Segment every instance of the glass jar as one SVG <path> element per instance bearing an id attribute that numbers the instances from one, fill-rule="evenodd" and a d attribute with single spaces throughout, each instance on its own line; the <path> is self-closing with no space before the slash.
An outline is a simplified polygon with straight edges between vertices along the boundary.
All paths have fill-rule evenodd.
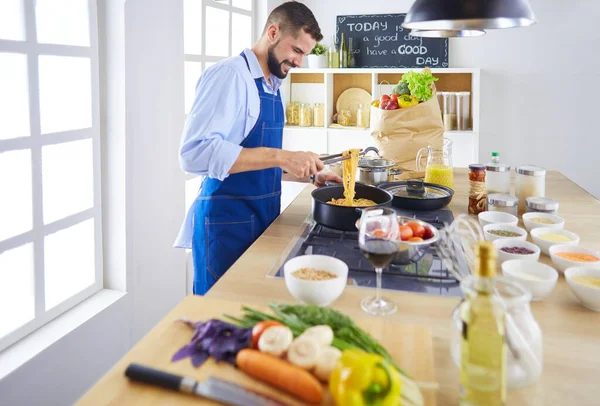
<path id="1" fill-rule="evenodd" d="M 486 174 L 485 165 L 479 164 L 469 165 L 469 188 L 468 211 L 469 214 L 477 215 L 486 210 L 487 203 L 486 184 Z"/>
<path id="2" fill-rule="evenodd" d="M 542 197 L 528 197 L 526 200 L 526 212 L 534 212 L 545 213 L 554 215 L 558 215 L 559 202 L 550 198 Z"/>
<path id="3" fill-rule="evenodd" d="M 519 201 L 518 214 L 520 215 L 526 212 L 526 198 L 531 197 L 545 197 L 545 179 L 546 171 L 544 168 L 533 166 L 521 166 L 515 168 L 516 175 L 516 183 L 515 194 Z"/>
<path id="4" fill-rule="evenodd" d="M 287 104 L 286 113 L 287 126 L 297 126 L 299 123 L 299 105 L 297 101 L 292 101 Z"/>
<path id="5" fill-rule="evenodd" d="M 456 103 L 457 125 L 457 130 L 462 131 L 468 130 L 471 128 L 470 121 L 470 92 L 457 92 L 456 95 Z"/>
<path id="6" fill-rule="evenodd" d="M 370 124 L 370 105 L 360 104 L 359 103 L 356 113 L 356 125 L 361 128 L 369 128 Z"/>
<path id="7" fill-rule="evenodd" d="M 309 103 L 301 103 L 299 107 L 299 126 L 308 127 L 312 126 L 313 121 L 312 118 L 312 110 Z"/>
<path id="8" fill-rule="evenodd" d="M 487 198 L 488 211 L 497 211 L 511 214 L 517 217 L 518 213 L 518 200 L 515 196 L 508 194 L 490 194 Z"/>
<path id="9" fill-rule="evenodd" d="M 445 131 L 452 131 L 457 130 L 457 122 L 456 99 L 456 92 L 444 92 L 444 110 L 443 119 L 444 127 Z"/>
<path id="10" fill-rule="evenodd" d="M 319 127 L 323 127 L 324 125 L 324 105 L 321 103 L 315 103 L 313 107 L 313 125 Z"/>
<path id="11" fill-rule="evenodd" d="M 520 388 L 530 385 L 539 379 L 542 373 L 543 365 L 543 349 L 542 332 L 530 309 L 531 293 L 520 284 L 505 277 L 496 277 L 496 290 L 503 300 L 506 310 L 505 326 L 506 330 L 506 340 L 508 345 L 507 356 L 507 388 Z M 452 313 L 450 353 L 454 363 L 460 368 L 462 324 L 460 314 L 460 303 Z M 461 281 L 461 289 L 465 295 L 472 289 L 475 278 L 471 275 Z"/>
<path id="12" fill-rule="evenodd" d="M 345 109 L 347 110 L 341 110 L 338 114 L 338 118 L 337 123 L 343 126 L 351 126 L 352 124 L 352 117 L 351 110 Z"/>
<path id="13" fill-rule="evenodd" d="M 487 193 L 490 194 L 500 193 L 505 194 L 510 194 L 511 176 L 510 172 L 511 166 L 503 164 L 497 164 L 491 163 L 486 166 L 486 171 L 487 175 L 486 180 Z"/>

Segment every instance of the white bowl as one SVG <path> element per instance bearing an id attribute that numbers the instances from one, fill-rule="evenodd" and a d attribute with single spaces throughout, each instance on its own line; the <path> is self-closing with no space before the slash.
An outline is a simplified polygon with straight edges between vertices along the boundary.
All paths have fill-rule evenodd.
<path id="1" fill-rule="evenodd" d="M 503 275 L 520 283 L 531 292 L 533 301 L 542 299 L 552 292 L 557 282 L 559 274 L 555 269 L 542 263 L 523 260 L 509 260 L 502 264 Z"/>
<path id="2" fill-rule="evenodd" d="M 592 276 L 600 278 L 600 270 L 596 269 L 583 268 L 579 267 L 574 267 L 572 268 L 568 268 L 565 272 L 565 277 L 570 288 L 573 293 L 579 300 L 583 306 L 593 311 L 600 312 L 600 289 L 589 287 L 573 281 L 572 276 Z"/>
<path id="3" fill-rule="evenodd" d="M 517 226 L 518 222 L 518 218 L 515 216 L 508 213 L 493 211 L 485 211 L 478 214 L 479 221 L 482 227 L 484 227 L 489 224 L 501 224 Z"/>
<path id="4" fill-rule="evenodd" d="M 546 228 L 563 229 L 565 224 L 565 220 L 560 217 L 555 215 L 544 213 L 530 212 L 522 215 L 523 222 L 527 230 L 530 231 L 536 228 Z M 537 223 L 530 220 L 534 218 L 542 218 L 547 219 L 553 222 L 553 224 L 545 224 Z"/>
<path id="5" fill-rule="evenodd" d="M 575 246 L 579 244 L 580 238 L 575 234 L 566 230 L 559 229 L 555 229 L 542 227 L 534 229 L 530 232 L 533 242 L 540 247 L 543 253 L 550 256 L 549 250 L 552 246 L 559 245 L 568 245 Z M 569 242 L 556 242 L 545 240 L 540 236 L 550 233 L 564 235 L 572 240 Z"/>
<path id="6" fill-rule="evenodd" d="M 600 258 L 600 252 L 590 249 L 578 246 L 558 244 L 553 246 L 548 250 L 553 263 L 560 272 L 564 272 L 568 268 L 572 267 L 594 269 L 600 269 L 600 261 L 594 262 L 587 262 L 577 261 L 561 258 L 555 254 L 563 252 L 587 254 Z"/>
<path id="7" fill-rule="evenodd" d="M 289 292 L 296 299 L 306 304 L 311 304 L 321 306 L 327 306 L 337 299 L 342 293 L 347 283 L 348 271 L 348 267 L 346 263 L 334 257 L 322 255 L 302 255 L 289 260 L 283 266 L 284 279 Z M 306 280 L 295 277 L 292 273 L 303 268 L 315 269 L 328 272 L 337 275 L 337 278 L 326 280 Z"/>
<path id="8" fill-rule="evenodd" d="M 488 224 L 483 228 L 485 239 L 489 241 L 492 241 L 500 239 L 514 239 L 524 241 L 527 239 L 527 231 L 523 229 L 516 226 L 513 226 L 501 224 Z M 502 230 L 514 232 L 521 234 L 517 237 L 506 237 L 495 235 L 489 232 L 493 230 Z"/>
<path id="9" fill-rule="evenodd" d="M 513 239 L 499 239 L 494 241 L 493 240 L 493 245 L 497 248 L 498 252 L 498 259 L 499 263 L 503 263 L 509 260 L 522 260 L 538 262 L 540 255 L 540 248 L 530 242 Z M 501 249 L 506 247 L 522 247 L 527 249 L 533 251 L 533 254 L 514 254 L 503 251 Z"/>

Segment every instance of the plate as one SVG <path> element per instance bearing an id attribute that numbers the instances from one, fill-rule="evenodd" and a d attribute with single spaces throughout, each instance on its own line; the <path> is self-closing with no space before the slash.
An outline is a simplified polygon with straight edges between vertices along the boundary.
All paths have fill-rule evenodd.
<path id="1" fill-rule="evenodd" d="M 370 106 L 372 99 L 371 94 L 365 90 L 360 88 L 349 88 L 340 94 L 336 103 L 336 108 L 337 112 L 347 109 L 352 111 L 352 124 L 356 126 L 356 111 L 359 104 L 363 104 L 367 106 Z"/>

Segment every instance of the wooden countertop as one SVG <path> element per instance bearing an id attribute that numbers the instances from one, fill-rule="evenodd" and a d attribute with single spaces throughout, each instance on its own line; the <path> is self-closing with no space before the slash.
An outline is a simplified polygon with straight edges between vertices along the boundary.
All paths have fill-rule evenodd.
<path id="1" fill-rule="evenodd" d="M 544 342 L 544 369 L 541 379 L 535 384 L 527 388 L 509 391 L 508 405 L 598 405 L 600 397 L 600 314 L 584 308 L 572 294 L 562 274 L 555 289 L 545 300 L 531 304 L 533 314 L 542 329 Z M 266 305 L 269 301 L 294 302 L 282 279 L 265 277 L 279 260 L 289 243 L 298 233 L 311 210 L 311 185 L 307 187 L 297 198 L 220 280 L 208 293 L 207 297 L 227 299 L 254 305 Z M 458 303 L 457 299 L 386 290 L 386 295 L 398 304 L 400 310 L 389 319 L 431 328 L 434 339 L 434 357 L 440 388 L 437 398 L 440 406 L 458 404 L 458 369 L 451 359 L 449 350 L 451 312 Z M 547 172 L 546 195 L 560 201 L 560 216 L 566 220 L 565 228 L 579 235 L 581 239 L 580 245 L 600 251 L 600 202 L 567 178 L 557 172 Z M 360 300 L 369 293 L 364 289 L 349 286 L 332 307 L 358 318 L 371 318 L 360 309 Z M 468 190 L 467 169 L 455 169 L 455 194 L 450 207 L 456 215 L 467 212 Z M 552 265 L 550 259 L 542 254 L 540 261 Z"/>

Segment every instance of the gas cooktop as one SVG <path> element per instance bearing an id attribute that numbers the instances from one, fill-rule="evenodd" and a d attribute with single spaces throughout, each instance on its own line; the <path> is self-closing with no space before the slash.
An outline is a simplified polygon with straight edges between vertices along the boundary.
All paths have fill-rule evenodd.
<path id="1" fill-rule="evenodd" d="M 375 287 L 376 279 L 374 268 L 362 254 L 358 245 L 358 231 L 351 232 L 335 230 L 321 225 L 311 220 L 303 232 L 298 238 L 288 255 L 278 263 L 274 277 L 283 277 L 283 263 L 288 260 L 297 256 L 315 254 L 333 256 L 345 262 L 349 266 L 348 283 L 355 286 L 364 287 Z M 398 265 L 390 264 L 382 273 L 382 288 L 442 296 L 462 297 L 459 282 L 447 271 L 432 245 L 418 263 L 408 265 Z M 439 229 L 452 222 L 454 218 L 451 210 L 439 210 L 431 212 L 420 212 L 395 209 L 399 215 L 415 218 L 429 223 Z"/>

